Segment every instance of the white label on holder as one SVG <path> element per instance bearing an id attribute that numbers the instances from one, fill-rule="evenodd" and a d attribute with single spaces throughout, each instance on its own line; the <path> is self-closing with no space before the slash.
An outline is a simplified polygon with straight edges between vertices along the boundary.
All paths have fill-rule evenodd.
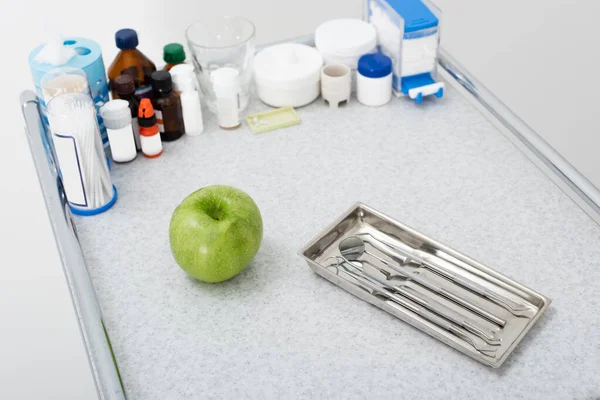
<path id="1" fill-rule="evenodd" d="M 159 130 L 160 133 L 164 133 L 164 126 L 163 115 L 162 111 L 158 110 L 155 110 L 155 114 L 156 120 Z"/>
<path id="2" fill-rule="evenodd" d="M 70 204 L 82 207 L 87 207 L 87 198 L 84 186 L 84 172 L 82 162 L 83 161 L 79 156 L 76 140 L 71 136 L 58 134 L 54 134 L 53 138 L 55 151 L 58 161 L 60 174 L 67 198 Z"/>

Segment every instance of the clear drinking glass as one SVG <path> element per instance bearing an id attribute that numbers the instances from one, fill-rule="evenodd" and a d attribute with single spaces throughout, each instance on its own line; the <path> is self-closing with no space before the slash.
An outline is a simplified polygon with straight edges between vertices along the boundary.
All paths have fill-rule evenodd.
<path id="1" fill-rule="evenodd" d="M 224 16 L 220 17 L 206 18 L 195 22 L 186 29 L 186 36 L 200 86 L 204 94 L 207 104 L 211 111 L 216 112 L 216 98 L 211 79 L 211 72 L 219 68 L 228 67 L 236 69 L 239 73 L 240 80 L 239 103 L 240 110 L 247 108 L 250 93 L 252 78 L 252 62 L 255 50 L 255 26 L 245 18 L 239 17 Z"/>

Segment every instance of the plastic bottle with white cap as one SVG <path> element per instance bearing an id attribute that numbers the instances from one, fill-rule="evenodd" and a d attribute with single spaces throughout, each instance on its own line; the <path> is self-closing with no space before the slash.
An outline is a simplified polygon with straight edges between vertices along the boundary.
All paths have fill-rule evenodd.
<path id="1" fill-rule="evenodd" d="M 137 154 L 132 123 L 131 111 L 129 107 L 129 102 L 121 99 L 116 99 L 108 102 L 100 108 L 100 113 L 104 121 L 106 127 L 111 150 L 112 158 L 115 162 L 129 162 L 136 158 Z"/>
<path id="2" fill-rule="evenodd" d="M 229 67 L 223 67 L 217 69 L 211 73 L 211 80 L 216 97 L 217 112 L 218 122 L 221 128 L 228 129 L 234 129 L 241 125 L 239 113 L 239 90 L 240 86 L 239 79 L 239 73 L 236 69 Z"/>
<path id="3" fill-rule="evenodd" d="M 170 71 L 172 78 L 174 89 L 180 92 L 185 131 L 186 135 L 195 136 L 199 135 L 204 131 L 202 113 L 199 93 L 196 88 L 196 81 L 193 66 L 189 64 L 178 64 L 171 68 Z"/>

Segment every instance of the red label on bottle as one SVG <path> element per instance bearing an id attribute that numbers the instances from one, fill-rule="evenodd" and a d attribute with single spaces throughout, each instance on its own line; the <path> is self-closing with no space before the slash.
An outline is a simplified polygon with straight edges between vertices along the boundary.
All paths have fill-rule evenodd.
<path id="1" fill-rule="evenodd" d="M 164 133 L 164 128 L 163 115 L 162 111 L 158 110 L 155 110 L 155 114 L 156 120 L 159 130 L 160 133 Z"/>

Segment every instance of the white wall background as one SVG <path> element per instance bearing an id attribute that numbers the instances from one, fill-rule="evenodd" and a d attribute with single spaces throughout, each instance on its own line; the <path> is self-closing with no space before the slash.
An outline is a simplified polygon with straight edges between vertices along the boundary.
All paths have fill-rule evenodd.
<path id="1" fill-rule="evenodd" d="M 3 155 L 0 159 L 2 175 L 0 218 L 3 260 L 0 269 L 0 398 L 11 399 L 55 398 L 60 399 L 87 399 L 94 395 L 94 388 L 50 228 L 23 131 L 23 124 L 17 99 L 20 91 L 32 87 L 27 62 L 28 51 L 44 40 L 46 31 L 58 28 L 64 35 L 90 37 L 98 41 L 103 48 L 105 65 L 109 65 L 117 51 L 113 42 L 114 31 L 124 27 L 136 28 L 140 37 L 140 49 L 159 65 L 162 45 L 174 41 L 184 42 L 184 28 L 202 15 L 243 15 L 256 23 L 258 43 L 293 37 L 311 32 L 321 22 L 337 16 L 362 16 L 362 0 L 297 1 L 267 0 L 236 0 L 106 1 L 97 3 L 60 0 L 53 2 L 34 1 L 20 3 L 4 1 L 0 34 L 3 39 L 2 87 Z M 595 154 L 600 148 L 600 133 L 594 118 L 600 110 L 600 83 L 594 79 L 594 69 L 599 60 L 600 42 L 595 20 L 600 12 L 600 4 L 593 0 L 566 1 L 554 0 L 521 1 L 434 0 L 444 11 L 443 45 L 470 71 L 596 184 L 600 187 L 600 169 Z"/>
<path id="2" fill-rule="evenodd" d="M 600 12 L 600 2 L 593 0 L 513 0 L 491 1 L 467 0 L 433 0 L 443 11 L 442 45 L 468 70 L 507 105 L 596 186 L 600 189 L 600 129 L 598 121 L 600 110 L 600 82 L 596 77 L 595 70 L 600 62 L 600 31 L 596 25 Z"/>

